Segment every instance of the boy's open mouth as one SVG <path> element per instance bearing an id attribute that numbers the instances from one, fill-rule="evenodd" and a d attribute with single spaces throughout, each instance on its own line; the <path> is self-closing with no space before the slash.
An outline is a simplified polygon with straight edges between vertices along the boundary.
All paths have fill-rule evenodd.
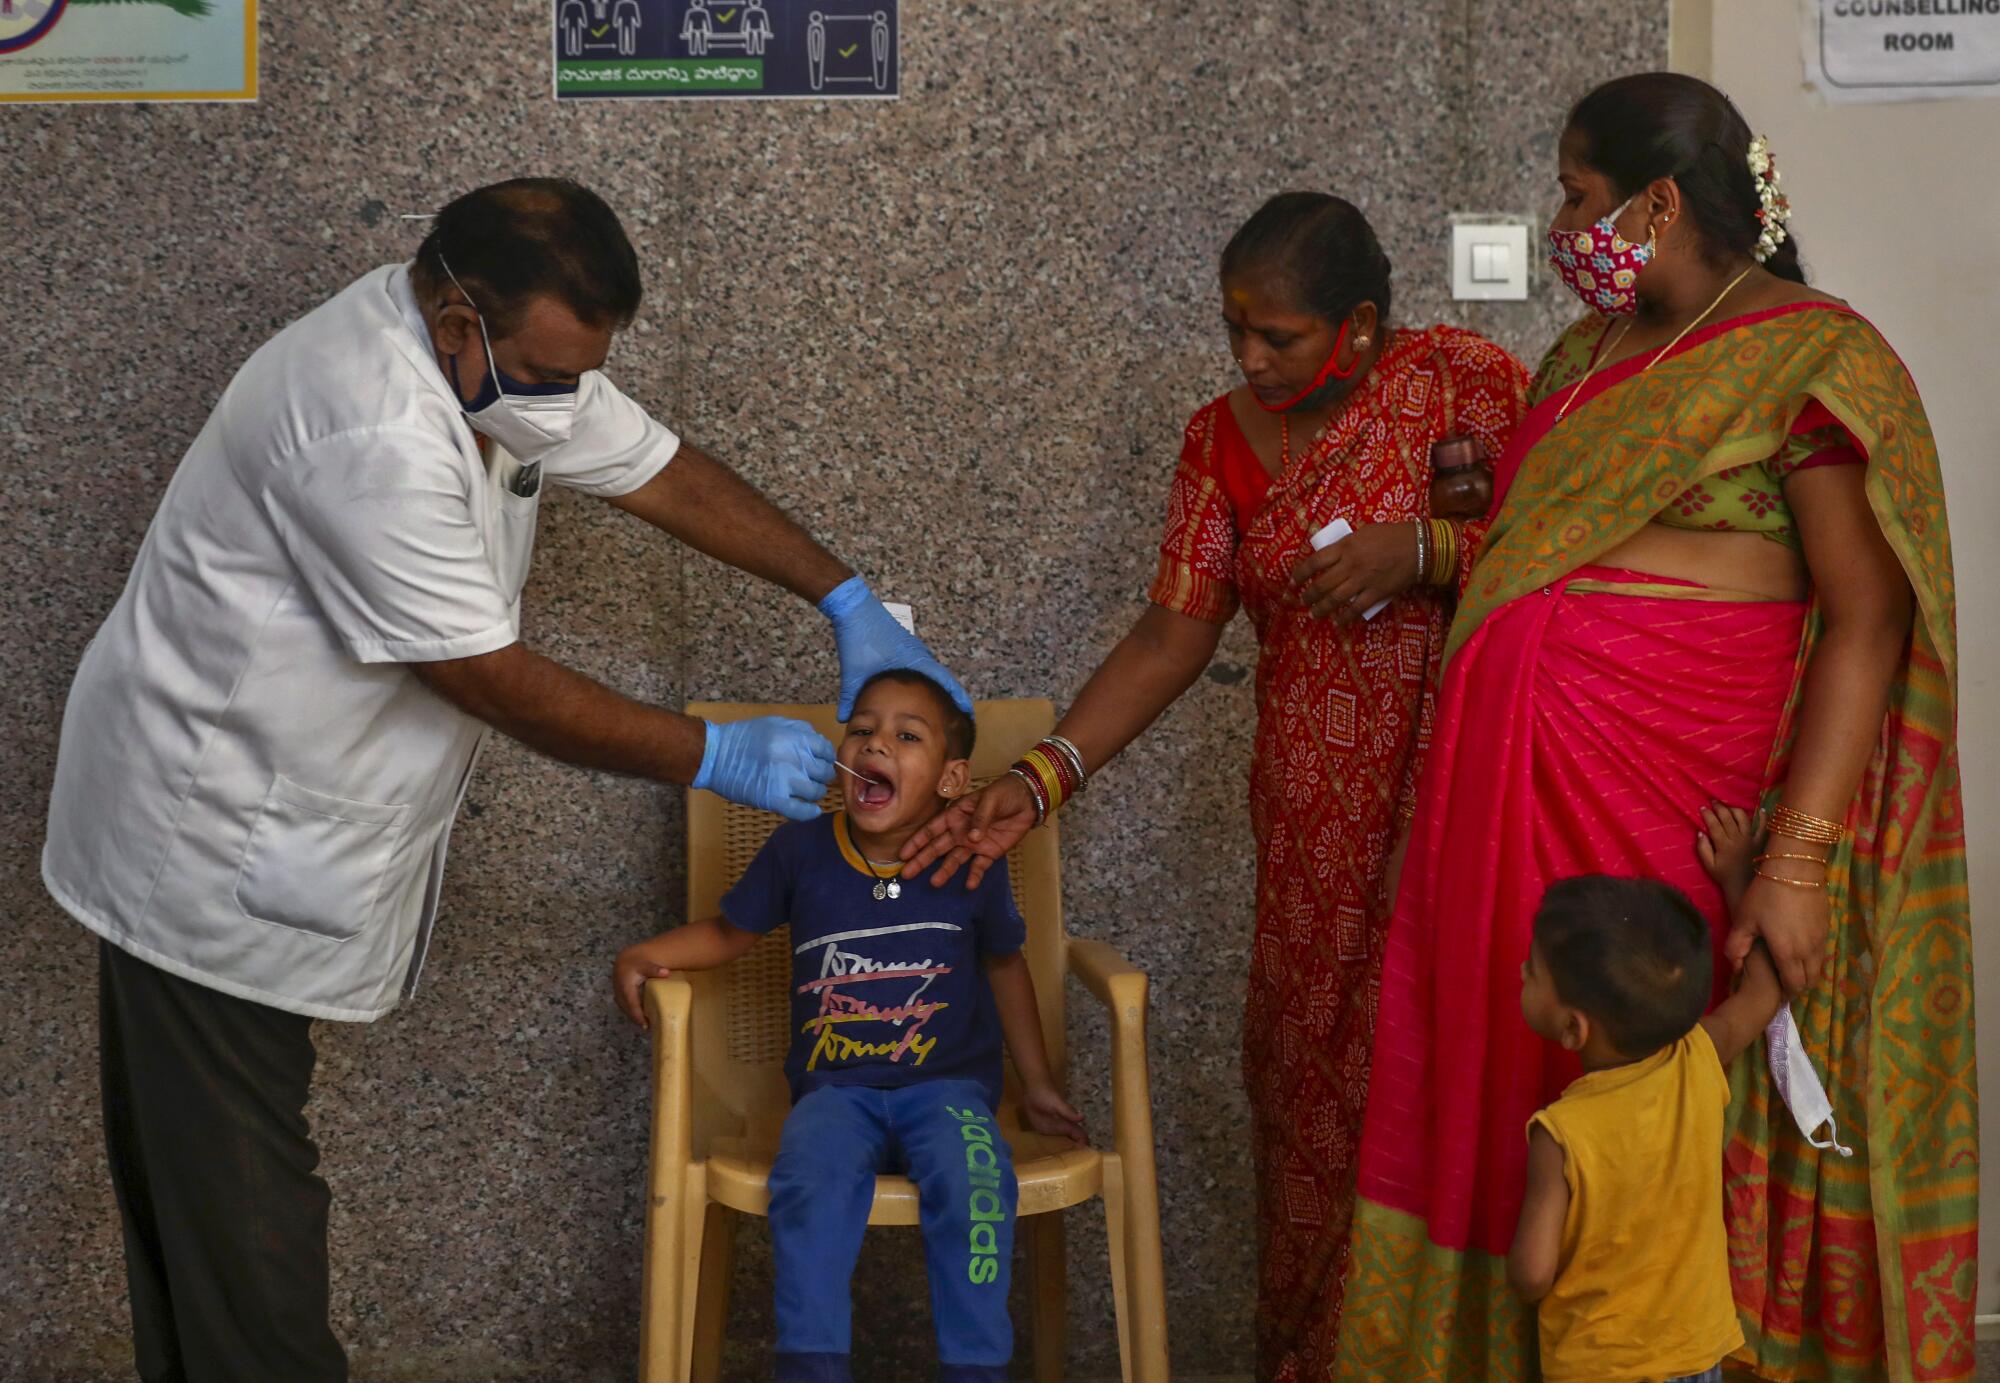
<path id="1" fill-rule="evenodd" d="M 878 810 L 887 806 L 894 800 L 896 793 L 894 784 L 879 774 L 865 769 L 856 769 L 862 776 L 849 784 L 856 806 L 871 810 Z"/>

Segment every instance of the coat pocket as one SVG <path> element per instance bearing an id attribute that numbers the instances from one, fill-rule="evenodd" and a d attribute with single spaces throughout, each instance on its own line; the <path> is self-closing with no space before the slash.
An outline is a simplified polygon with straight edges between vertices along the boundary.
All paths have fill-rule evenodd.
<path id="1" fill-rule="evenodd" d="M 236 904 L 248 917 L 343 942 L 366 928 L 373 916 L 411 809 L 407 806 L 375 804 L 336 797 L 306 789 L 280 775 L 274 778 L 246 843 L 235 889 Z"/>

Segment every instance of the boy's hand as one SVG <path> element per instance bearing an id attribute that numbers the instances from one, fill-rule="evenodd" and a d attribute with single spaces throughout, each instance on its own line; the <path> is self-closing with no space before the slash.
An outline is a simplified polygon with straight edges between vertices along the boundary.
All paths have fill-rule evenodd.
<path id="1" fill-rule="evenodd" d="M 1080 1147 L 1086 1142 L 1082 1117 L 1052 1085 L 1023 1091 L 1023 1113 L 1030 1128 L 1041 1134 L 1067 1138 Z"/>
<path id="2" fill-rule="evenodd" d="M 648 980 L 669 977 L 671 969 L 645 958 L 642 943 L 626 949 L 619 955 L 614 965 L 613 983 L 615 1000 L 620 1011 L 641 1029 L 648 1027 L 643 1004 L 643 987 Z"/>
<path id="3" fill-rule="evenodd" d="M 1755 942 L 1745 960 L 1738 979 L 1738 991 L 1760 989 L 1776 995 L 1779 1003 L 1784 1002 L 1782 984 L 1778 976 L 1774 962 L 1766 945 L 1760 940 Z"/>

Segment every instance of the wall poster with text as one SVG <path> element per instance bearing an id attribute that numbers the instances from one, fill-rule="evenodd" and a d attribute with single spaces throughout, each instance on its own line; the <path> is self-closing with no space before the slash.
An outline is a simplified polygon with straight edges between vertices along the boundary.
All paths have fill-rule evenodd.
<path id="1" fill-rule="evenodd" d="M 257 98 L 257 0 L 0 0 L 0 102 L 163 101 L 251 101 Z"/>
<path id="2" fill-rule="evenodd" d="M 828 99 L 895 99 L 899 93 L 898 0 L 553 0 L 554 89 L 557 98 Z"/>

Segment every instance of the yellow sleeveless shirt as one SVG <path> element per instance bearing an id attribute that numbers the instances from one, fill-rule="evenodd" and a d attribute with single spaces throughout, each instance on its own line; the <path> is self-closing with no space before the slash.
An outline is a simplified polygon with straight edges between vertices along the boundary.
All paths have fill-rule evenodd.
<path id="1" fill-rule="evenodd" d="M 1563 1150 L 1568 1197 L 1557 1277 L 1538 1310 L 1543 1383 L 1646 1383 L 1706 1371 L 1743 1343 L 1731 1292 L 1723 1209 L 1724 1114 L 1729 1098 L 1727 1077 L 1706 1031 L 1697 1025 L 1685 1038 L 1638 1062 L 1585 1074 L 1529 1122 L 1543 1127 Z"/>

